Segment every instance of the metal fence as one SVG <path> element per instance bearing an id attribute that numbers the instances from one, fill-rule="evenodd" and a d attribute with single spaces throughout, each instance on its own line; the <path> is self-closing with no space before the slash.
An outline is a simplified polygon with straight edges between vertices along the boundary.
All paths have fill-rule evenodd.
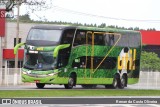
<path id="1" fill-rule="evenodd" d="M 22 84 L 21 79 L 21 68 L 0 68 L 0 85 L 17 85 Z"/>
<path id="2" fill-rule="evenodd" d="M 137 89 L 160 89 L 160 72 L 156 71 L 152 72 L 154 71 L 141 71 L 140 74 L 139 82 L 138 83 L 134 85 L 130 85 L 130 87 Z M 12 68 L 1 68 L 0 71 L 0 85 L 18 85 L 22 84 L 23 86 L 23 82 L 21 80 L 21 68 L 16 68 L 18 69 Z"/>
<path id="3" fill-rule="evenodd" d="M 132 88 L 139 89 L 160 89 L 160 72 L 158 71 L 141 71 L 140 73 L 139 82 L 136 84 L 132 85 Z"/>

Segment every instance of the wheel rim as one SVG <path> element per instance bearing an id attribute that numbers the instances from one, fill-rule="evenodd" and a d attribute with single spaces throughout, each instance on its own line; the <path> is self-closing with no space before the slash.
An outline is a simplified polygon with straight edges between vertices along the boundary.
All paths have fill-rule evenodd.
<path id="1" fill-rule="evenodd" d="M 117 79 L 114 79 L 114 82 L 113 85 L 115 89 L 117 86 Z"/>
<path id="2" fill-rule="evenodd" d="M 70 78 L 69 81 L 68 85 L 69 83 L 69 87 L 73 87 L 74 82 L 73 78 Z"/>
<path id="3" fill-rule="evenodd" d="M 125 85 L 125 79 L 126 78 L 122 77 L 121 82 L 121 87 L 123 88 Z"/>

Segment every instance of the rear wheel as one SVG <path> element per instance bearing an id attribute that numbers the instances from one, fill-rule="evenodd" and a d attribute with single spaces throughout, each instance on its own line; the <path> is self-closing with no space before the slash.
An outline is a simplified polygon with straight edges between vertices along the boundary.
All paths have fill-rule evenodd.
<path id="1" fill-rule="evenodd" d="M 127 80 L 127 79 L 125 75 L 122 75 L 122 77 L 120 81 L 120 87 L 119 88 L 123 89 L 126 85 L 127 87 L 127 82 L 126 84 Z"/>
<path id="2" fill-rule="evenodd" d="M 37 88 L 41 88 L 40 89 L 44 88 L 45 84 L 43 83 L 36 83 Z"/>
<path id="3" fill-rule="evenodd" d="M 120 87 L 120 79 L 118 75 L 115 75 L 113 79 L 113 81 L 112 85 L 114 89 L 116 89 Z"/>

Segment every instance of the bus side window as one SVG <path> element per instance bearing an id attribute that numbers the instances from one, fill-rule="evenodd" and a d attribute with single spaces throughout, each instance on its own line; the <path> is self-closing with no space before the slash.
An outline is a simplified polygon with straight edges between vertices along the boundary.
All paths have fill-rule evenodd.
<path id="1" fill-rule="evenodd" d="M 104 47 L 105 42 L 104 44 L 105 40 L 104 42 L 104 35 L 102 34 L 95 34 L 95 35 L 94 39 L 95 37 L 94 44 L 97 45 L 103 45 Z"/>
<path id="2" fill-rule="evenodd" d="M 74 30 L 67 30 L 69 31 L 65 31 L 63 34 L 61 44 L 72 44 L 74 34 Z"/>
<path id="3" fill-rule="evenodd" d="M 77 32 L 77 34 L 76 34 L 73 46 L 81 45 L 86 44 L 86 41 L 85 32 L 81 31 L 83 32 L 79 31 L 81 32 Z"/>
<path id="4" fill-rule="evenodd" d="M 82 35 L 78 34 L 77 34 L 73 45 L 75 46 L 80 45 L 82 41 L 81 42 L 81 37 L 80 36 Z"/>
<path id="5" fill-rule="evenodd" d="M 90 44 L 91 46 L 92 42 L 92 34 L 89 33 L 87 36 L 88 36 L 88 44 Z"/>
<path id="6" fill-rule="evenodd" d="M 114 45 L 115 41 L 115 39 L 114 34 L 108 34 L 106 35 L 105 36 L 105 44 L 109 46 L 110 46 Z"/>

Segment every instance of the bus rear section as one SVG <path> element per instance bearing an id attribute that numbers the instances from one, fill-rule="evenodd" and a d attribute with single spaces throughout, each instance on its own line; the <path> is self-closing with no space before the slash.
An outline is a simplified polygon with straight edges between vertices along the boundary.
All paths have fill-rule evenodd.
<path id="1" fill-rule="evenodd" d="M 94 86 L 99 84 L 104 85 L 107 87 L 112 84 L 113 88 L 122 88 L 127 87 L 127 84 L 132 84 L 137 83 L 139 78 L 140 64 L 141 42 L 141 37 L 139 32 L 131 31 L 127 31 L 111 29 L 104 29 L 106 30 L 98 29 L 87 29 L 87 30 L 82 28 L 82 29 L 77 30 L 73 44 L 73 47 L 72 47 L 70 60 L 71 64 L 71 70 L 68 71 L 72 71 L 75 76 L 76 73 L 76 79 L 72 78 L 72 80 L 76 80 L 73 83 L 76 81 L 76 84 L 80 84 L 83 86 L 81 87 L 89 88 L 94 87 Z"/>

